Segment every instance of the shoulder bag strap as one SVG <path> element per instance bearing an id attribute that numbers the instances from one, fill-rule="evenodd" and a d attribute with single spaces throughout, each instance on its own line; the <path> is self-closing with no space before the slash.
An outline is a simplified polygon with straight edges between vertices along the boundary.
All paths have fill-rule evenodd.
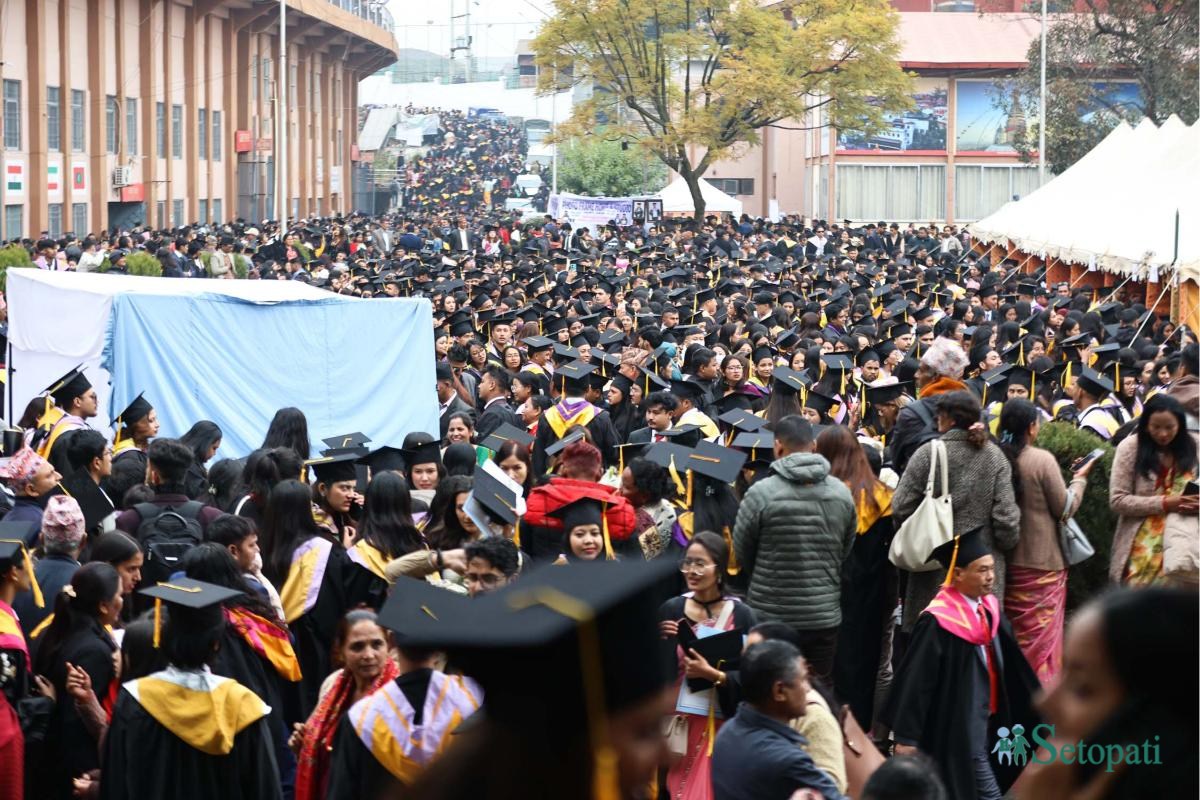
<path id="1" fill-rule="evenodd" d="M 732 614 L 736 601 L 732 599 L 726 599 L 724 606 L 716 621 L 715 625 L 718 630 L 723 630 L 728 622 L 729 618 Z"/>
<path id="2" fill-rule="evenodd" d="M 931 440 L 930 447 L 930 463 L 925 490 L 925 494 L 928 498 L 932 496 L 938 461 L 939 449 L 938 451 L 939 440 Z"/>
<path id="3" fill-rule="evenodd" d="M 941 497 L 949 496 L 948 465 L 948 455 L 946 451 L 944 442 L 939 439 L 934 441 L 936 442 L 935 447 L 940 456 L 941 484 Z"/>

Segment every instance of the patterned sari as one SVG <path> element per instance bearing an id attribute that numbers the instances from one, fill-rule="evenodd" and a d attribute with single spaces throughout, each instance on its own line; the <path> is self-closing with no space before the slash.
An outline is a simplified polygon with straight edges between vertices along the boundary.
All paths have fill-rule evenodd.
<path id="1" fill-rule="evenodd" d="M 1164 533 L 1166 522 L 1166 514 L 1146 516 L 1134 537 L 1123 579 L 1124 584 L 1133 587 L 1143 587 L 1165 582 L 1163 571 Z M 1160 470 L 1155 486 L 1156 494 L 1161 496 L 1181 494 L 1186 483 L 1193 479 L 1194 473 L 1190 471 L 1178 474 L 1171 470 Z"/>
<path id="2" fill-rule="evenodd" d="M 1009 618 L 1016 638 L 1021 650 L 1043 686 L 1047 686 L 1061 672 L 1068 572 L 1064 570 L 1051 571 L 1025 567 L 1008 566 L 1004 601 L 1006 614 Z"/>

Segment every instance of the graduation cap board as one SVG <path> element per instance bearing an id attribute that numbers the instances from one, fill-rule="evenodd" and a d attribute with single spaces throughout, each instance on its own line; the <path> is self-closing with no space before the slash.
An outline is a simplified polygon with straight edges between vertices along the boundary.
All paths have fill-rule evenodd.
<path id="1" fill-rule="evenodd" d="M 92 388 L 92 385 L 83 372 L 83 364 L 79 364 L 65 375 L 48 387 L 46 392 L 60 407 L 67 408 L 73 399 L 82 395 Z"/>
<path id="2" fill-rule="evenodd" d="M 220 625 L 224 619 L 220 604 L 226 600 L 241 595 L 240 591 L 180 576 L 140 590 L 139 594 L 155 599 L 153 646 L 159 648 L 161 633 L 161 607 L 164 602 L 170 606 L 172 624 L 194 631 L 201 631 Z"/>
<path id="3" fill-rule="evenodd" d="M 563 450 L 568 446 L 576 442 L 585 440 L 585 433 L 583 428 L 579 427 L 575 427 L 564 434 L 563 437 L 545 448 L 545 455 L 550 456 L 555 455 Z"/>
<path id="4" fill-rule="evenodd" d="M 359 458 L 358 463 L 364 465 L 370 469 L 372 476 L 388 471 L 405 472 L 406 464 L 404 453 L 401 449 L 385 445 L 370 453 Z"/>
<path id="5" fill-rule="evenodd" d="M 129 405 L 111 420 L 111 425 L 118 430 L 118 437 L 122 429 L 127 429 L 149 415 L 154 408 L 144 397 L 144 393 L 139 393 Z"/>
<path id="6" fill-rule="evenodd" d="M 531 448 L 534 442 L 534 437 L 527 432 L 507 423 L 503 423 L 495 431 L 480 442 L 480 446 L 496 452 L 506 441 L 515 441 L 520 447 Z"/>
<path id="7" fill-rule="evenodd" d="M 326 438 L 322 440 L 328 449 L 333 450 L 344 450 L 354 448 L 362 447 L 372 441 L 369 437 L 360 432 L 355 432 Z"/>

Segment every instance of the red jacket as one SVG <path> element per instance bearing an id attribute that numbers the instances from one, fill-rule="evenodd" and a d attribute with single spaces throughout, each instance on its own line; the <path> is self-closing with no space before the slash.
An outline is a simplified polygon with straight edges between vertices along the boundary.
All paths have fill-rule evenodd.
<path id="1" fill-rule="evenodd" d="M 522 518 L 522 524 L 561 531 L 563 524 L 561 519 L 550 514 L 571 502 L 586 496 L 606 503 L 605 515 L 608 523 L 609 535 L 613 541 L 623 541 L 633 535 L 636 529 L 636 511 L 629 501 L 620 494 L 618 489 L 593 482 L 557 477 L 552 477 L 547 485 L 534 487 L 526 501 L 527 512 Z"/>

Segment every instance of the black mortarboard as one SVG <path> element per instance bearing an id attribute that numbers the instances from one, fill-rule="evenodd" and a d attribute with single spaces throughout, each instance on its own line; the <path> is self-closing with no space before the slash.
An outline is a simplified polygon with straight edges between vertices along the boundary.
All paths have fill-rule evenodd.
<path id="1" fill-rule="evenodd" d="M 431 627 L 460 625 L 468 623 L 475 618 L 472 614 L 480 608 L 463 594 L 445 589 L 423 580 L 404 580 L 391 587 L 388 598 L 378 616 L 379 624 L 401 635 L 399 639 L 404 640 L 405 633 L 423 629 L 421 624 L 426 623 Z"/>
<path id="2" fill-rule="evenodd" d="M 732 483 L 737 477 L 739 471 L 746 460 L 746 454 L 715 443 L 702 440 L 698 442 L 690 453 L 682 466 L 695 472 L 724 483 Z"/>
<path id="3" fill-rule="evenodd" d="M 773 460 L 774 454 L 774 436 L 772 432 L 764 429 L 760 431 L 739 433 L 731 443 L 732 447 L 749 450 L 748 461 L 752 462 Z"/>
<path id="4" fill-rule="evenodd" d="M 714 403 L 715 406 L 719 413 L 723 415 L 731 411 L 740 410 L 749 412 L 753 407 L 753 400 L 749 395 L 739 392 L 735 392 L 723 396 Z"/>
<path id="5" fill-rule="evenodd" d="M 689 399 L 694 403 L 702 398 L 706 390 L 706 388 L 695 380 L 686 379 L 671 379 L 670 384 L 672 393 L 677 397 L 681 399 Z"/>
<path id="6" fill-rule="evenodd" d="M 356 450 L 346 451 L 330 450 L 331 454 L 318 459 L 310 460 L 304 463 L 314 470 L 318 481 L 328 485 L 341 482 L 355 480 L 357 476 L 356 467 L 361 456 Z"/>
<path id="7" fill-rule="evenodd" d="M 1036 377 L 1034 372 L 1027 366 L 1013 365 L 1008 373 L 1008 386 L 1012 387 L 1016 386 L 1023 387 L 1032 394 L 1036 383 Z"/>
<path id="8" fill-rule="evenodd" d="M 372 441 L 369 437 L 360 432 L 356 432 L 325 438 L 322 441 L 329 450 L 350 450 L 356 448 L 362 447 Z"/>
<path id="9" fill-rule="evenodd" d="M 625 467 L 629 462 L 638 457 L 650 446 L 650 442 L 638 442 L 634 443 L 627 443 L 614 446 L 618 454 L 618 461 L 619 471 L 623 471 Z"/>
<path id="10" fill-rule="evenodd" d="M 111 420 L 112 427 L 128 428 L 147 416 L 153 410 L 153 406 L 144 398 L 143 393 L 139 393 L 128 406 Z"/>
<path id="11" fill-rule="evenodd" d="M 1089 368 L 1085 367 L 1081 371 L 1076 380 L 1079 386 L 1095 397 L 1100 398 L 1114 390 L 1114 384 L 1108 377 Z"/>
<path id="12" fill-rule="evenodd" d="M 560 379 L 581 380 L 587 378 L 588 375 L 597 369 L 597 365 L 591 363 L 579 361 L 575 361 L 560 366 L 555 370 L 554 379 Z"/>
<path id="13" fill-rule="evenodd" d="M 861 367 L 870 361 L 882 362 L 881 361 L 879 354 L 870 349 L 864 349 L 857 354 L 855 358 L 855 363 Z"/>
<path id="14" fill-rule="evenodd" d="M 659 432 L 659 435 L 666 437 L 671 441 L 677 444 L 687 447 L 693 447 L 702 437 L 702 430 L 699 426 L 692 424 L 675 425 L 675 426 L 666 430 Z"/>
<path id="15" fill-rule="evenodd" d="M 409 470 L 420 464 L 433 463 L 441 465 L 441 450 L 440 445 L 436 440 L 417 444 L 410 448 L 405 448 L 401 451 Z"/>
<path id="16" fill-rule="evenodd" d="M 751 432 L 760 430 L 766 423 L 765 419 L 743 409 L 736 408 L 722 414 L 718 418 L 719 421 L 725 423 L 738 430 Z"/>
<path id="17" fill-rule="evenodd" d="M 1001 401 L 1005 400 L 1003 393 L 997 394 L 1005 389 L 1007 385 L 1007 376 L 1013 365 L 1003 364 L 995 368 L 984 372 L 979 376 L 982 384 L 981 398 L 981 404 L 987 406 L 990 397 L 993 402 L 998 397 Z"/>
<path id="18" fill-rule="evenodd" d="M 882 404 L 891 402 L 897 399 L 909 389 L 911 383 L 906 382 L 902 383 L 898 382 L 881 386 L 867 386 L 864 390 L 864 395 L 865 399 L 868 404 Z"/>
<path id="19" fill-rule="evenodd" d="M 508 423 L 503 423 L 496 430 L 479 443 L 481 447 L 497 452 L 506 441 L 514 441 L 519 445 L 527 448 L 532 446 L 535 438 L 527 432 Z"/>
<path id="20" fill-rule="evenodd" d="M 798 372 L 787 367 L 776 367 L 772 374 L 772 384 L 774 389 L 789 394 L 794 394 L 798 393 L 810 383 Z"/>
<path id="21" fill-rule="evenodd" d="M 555 455 L 563 450 L 568 446 L 576 442 L 585 440 L 585 433 L 583 427 L 576 427 L 567 431 L 563 437 L 546 447 L 544 452 L 548 456 Z"/>
<path id="22" fill-rule="evenodd" d="M 624 341 L 625 335 L 622 331 L 609 329 L 603 332 L 599 338 L 599 346 L 606 349 L 610 346 Z"/>
<path id="23" fill-rule="evenodd" d="M 476 465 L 470 494 L 473 499 L 480 504 L 491 517 L 503 524 L 514 524 L 517 519 L 517 505 L 520 493 L 499 480 L 496 476 L 480 465 Z"/>
<path id="24" fill-rule="evenodd" d="M 404 452 L 400 449 L 385 445 L 359 459 L 358 463 L 367 466 L 373 475 L 388 471 L 396 471 L 402 473 L 406 471 L 406 463 Z"/>
<path id="25" fill-rule="evenodd" d="M 81 370 L 84 365 L 80 364 L 50 386 L 47 391 L 59 406 L 65 408 L 70 405 L 71 401 L 87 392 L 93 386 Z"/>
<path id="26" fill-rule="evenodd" d="M 556 343 L 556 341 L 547 337 L 541 336 L 533 336 L 522 339 L 522 343 L 526 345 L 530 354 L 553 349 Z"/>
<path id="27" fill-rule="evenodd" d="M 822 415 L 827 415 L 835 403 L 835 399 L 809 389 L 804 395 L 802 406 L 816 411 Z"/>
<path id="28" fill-rule="evenodd" d="M 933 550 L 928 561 L 936 560 L 944 568 L 948 571 L 947 584 L 952 577 L 952 569 L 957 568 L 966 568 L 975 561 L 992 553 L 991 549 L 982 535 L 982 528 L 977 528 L 966 533 L 959 535 L 937 547 Z"/>
<path id="29" fill-rule="evenodd" d="M 590 497 L 581 497 L 571 501 L 548 514 L 563 520 L 563 531 L 568 532 L 579 525 L 603 525 L 604 504 L 600 500 Z"/>
<path id="30" fill-rule="evenodd" d="M 241 591 L 185 577 L 179 576 L 140 590 L 138 594 L 155 599 L 155 617 L 154 646 L 159 647 L 161 613 L 160 604 L 166 602 L 170 608 L 170 625 L 191 632 L 200 632 L 219 627 L 224 619 L 221 603 L 229 599 L 242 595 Z"/>
<path id="31" fill-rule="evenodd" d="M 17 566 L 27 574 L 31 584 L 31 592 L 35 605 L 39 608 L 45 608 L 45 601 L 38 583 L 29 548 L 33 547 L 40 532 L 40 524 L 31 521 L 0 522 L 0 572 L 7 573 L 12 566 Z"/>

